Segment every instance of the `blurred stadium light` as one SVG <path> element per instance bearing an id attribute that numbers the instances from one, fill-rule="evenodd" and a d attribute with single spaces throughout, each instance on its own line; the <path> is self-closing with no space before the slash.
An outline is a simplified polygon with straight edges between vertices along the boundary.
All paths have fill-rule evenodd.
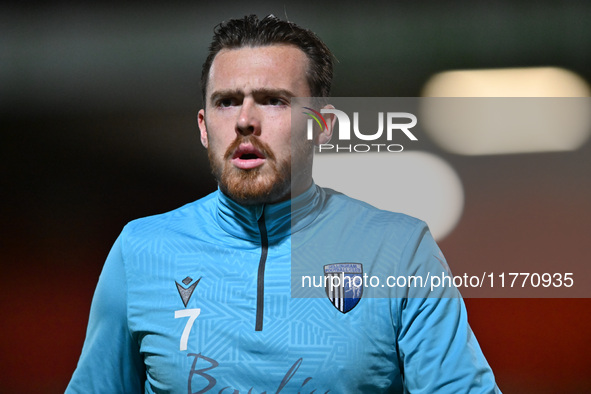
<path id="1" fill-rule="evenodd" d="M 435 143 L 448 152 L 467 155 L 478 155 L 576 150 L 584 144 L 591 132 L 591 106 L 589 86 L 581 77 L 565 69 L 546 67 L 534 68 L 451 71 L 436 74 L 425 84 L 421 109 L 423 126 Z"/>
<path id="2" fill-rule="evenodd" d="M 427 222 L 435 239 L 441 240 L 454 229 L 462 214 L 464 202 L 464 193 L 460 178 L 452 167 L 440 157 L 431 153 L 418 151 L 411 151 L 393 154 L 374 152 L 359 154 L 317 154 L 314 159 L 313 174 L 316 183 L 324 187 L 332 188 L 381 209 L 405 213 L 423 220 Z"/>

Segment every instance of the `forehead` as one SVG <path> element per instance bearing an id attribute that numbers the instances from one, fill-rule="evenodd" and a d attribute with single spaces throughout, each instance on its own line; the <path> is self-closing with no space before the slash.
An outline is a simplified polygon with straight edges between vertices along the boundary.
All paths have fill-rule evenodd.
<path id="1" fill-rule="evenodd" d="M 308 68 L 308 58 L 302 50 L 292 45 L 272 45 L 257 47 L 245 47 L 237 49 L 223 49 L 216 56 L 211 66 L 207 90 L 208 98 L 214 91 L 225 90 L 234 90 L 246 93 L 256 89 L 282 89 L 290 91 L 295 95 L 304 97 L 309 96 L 310 92 L 306 76 Z"/>

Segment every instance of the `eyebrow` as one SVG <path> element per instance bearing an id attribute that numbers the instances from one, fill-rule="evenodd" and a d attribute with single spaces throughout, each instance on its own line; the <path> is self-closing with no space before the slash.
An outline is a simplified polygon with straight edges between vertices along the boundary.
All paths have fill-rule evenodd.
<path id="1" fill-rule="evenodd" d="M 255 96 L 281 96 L 290 98 L 295 96 L 295 94 L 289 90 L 285 89 L 274 89 L 263 88 L 259 89 L 251 90 L 250 95 Z M 219 90 L 212 93 L 210 97 L 210 101 L 213 102 L 217 99 L 223 97 L 234 97 L 238 96 L 242 97 L 245 96 L 244 91 L 237 89 L 227 89 L 223 90 Z"/>

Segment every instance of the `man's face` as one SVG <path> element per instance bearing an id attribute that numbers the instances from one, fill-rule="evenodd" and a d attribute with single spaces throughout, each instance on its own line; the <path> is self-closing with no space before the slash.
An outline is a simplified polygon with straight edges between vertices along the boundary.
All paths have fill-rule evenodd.
<path id="1" fill-rule="evenodd" d="M 295 46 L 285 45 L 274 45 L 259 47 L 222 50 L 215 57 L 210 70 L 205 108 L 199 111 L 199 123 L 202 144 L 207 148 L 211 166 L 222 191 L 238 202 L 245 204 L 272 203 L 289 199 L 291 194 L 299 194 L 311 185 L 311 171 L 313 148 L 302 133 L 302 144 L 292 152 L 291 145 L 291 97 L 307 97 L 311 95 L 306 76 L 308 60 L 304 52 Z M 293 161 L 298 167 L 294 174 L 293 191 L 291 179 L 293 154 Z"/>

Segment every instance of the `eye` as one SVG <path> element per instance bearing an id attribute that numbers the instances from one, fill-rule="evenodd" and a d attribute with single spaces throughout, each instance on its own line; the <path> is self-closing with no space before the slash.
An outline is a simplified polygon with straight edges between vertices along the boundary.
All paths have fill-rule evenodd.
<path id="1" fill-rule="evenodd" d="M 225 108 L 226 107 L 230 107 L 236 105 L 236 100 L 232 98 L 222 98 L 217 101 L 216 104 L 219 107 Z"/>
<path id="2" fill-rule="evenodd" d="M 285 101 L 280 98 L 276 97 L 270 97 L 266 99 L 266 105 L 275 106 L 280 106 L 285 105 Z"/>

